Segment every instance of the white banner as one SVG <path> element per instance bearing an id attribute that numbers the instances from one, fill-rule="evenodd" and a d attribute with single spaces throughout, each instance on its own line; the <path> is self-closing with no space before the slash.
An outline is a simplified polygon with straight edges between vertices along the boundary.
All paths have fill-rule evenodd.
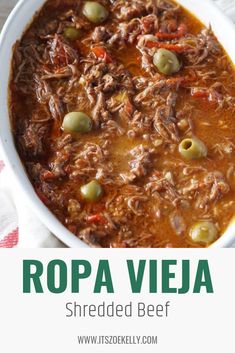
<path id="1" fill-rule="evenodd" d="M 0 250 L 0 351 L 6 353 L 20 352 L 29 353 L 49 352 L 64 353 L 86 352 L 107 353 L 113 352 L 138 353 L 158 352 L 163 353 L 178 352 L 182 353 L 221 352 L 231 353 L 235 351 L 234 330 L 235 304 L 235 254 L 233 249 L 215 250 L 148 250 L 144 249 L 128 250 L 44 250 Z"/>

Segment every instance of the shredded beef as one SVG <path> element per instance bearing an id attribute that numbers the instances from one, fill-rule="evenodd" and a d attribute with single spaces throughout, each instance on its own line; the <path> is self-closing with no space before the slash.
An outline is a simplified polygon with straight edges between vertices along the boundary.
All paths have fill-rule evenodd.
<path id="1" fill-rule="evenodd" d="M 98 43 L 105 42 L 109 39 L 111 35 L 108 31 L 104 26 L 98 26 L 100 27 L 96 27 L 92 35 L 92 38 L 93 42 Z"/>
<path id="2" fill-rule="evenodd" d="M 159 134 L 162 138 L 167 140 L 171 139 L 176 142 L 179 141 L 179 133 L 178 128 L 176 124 L 175 109 L 177 94 L 173 93 L 170 93 L 167 98 L 166 106 L 162 106 L 157 109 L 156 114 L 154 118 L 154 127 L 155 129 Z"/>
<path id="3" fill-rule="evenodd" d="M 130 151 L 131 156 L 135 158 L 129 162 L 129 165 L 131 169 L 131 173 L 135 175 L 137 177 L 141 177 L 146 175 L 147 173 L 147 168 L 150 166 L 151 162 L 150 156 L 155 151 L 152 149 L 146 148 L 142 145 L 140 145 Z"/>
<path id="4" fill-rule="evenodd" d="M 45 125 L 37 123 L 31 123 L 28 125 L 26 125 L 25 129 L 20 141 L 23 149 L 28 156 L 36 157 L 40 157 L 44 155 L 46 152 L 44 143 L 45 139 L 48 135 L 49 131 L 49 129 L 48 125 Z"/>
<path id="5" fill-rule="evenodd" d="M 112 10 L 117 18 L 120 20 L 128 21 L 134 18 L 135 17 L 140 17 L 146 14 L 147 12 L 147 7 L 148 9 L 150 5 L 150 1 L 146 0 L 146 5 L 142 0 L 138 0 L 134 1 L 130 0 L 125 1 L 125 6 L 123 6 L 123 1 L 121 0 L 116 0 L 112 6 Z"/>

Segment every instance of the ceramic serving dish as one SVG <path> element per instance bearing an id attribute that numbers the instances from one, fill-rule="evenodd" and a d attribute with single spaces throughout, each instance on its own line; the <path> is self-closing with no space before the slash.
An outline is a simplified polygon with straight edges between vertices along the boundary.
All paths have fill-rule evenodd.
<path id="1" fill-rule="evenodd" d="M 88 246 L 80 240 L 66 229 L 40 200 L 37 196 L 26 174 L 15 147 L 11 130 L 8 108 L 8 84 L 10 75 L 12 52 L 12 48 L 15 42 L 20 39 L 25 29 L 32 19 L 35 14 L 42 6 L 45 0 L 20 0 L 10 15 L 2 31 L 0 39 L 0 65 L 1 69 L 0 92 L 0 136 L 6 162 L 13 173 L 15 181 L 22 192 L 26 201 L 30 207 L 47 227 L 63 242 L 70 247 L 86 248 Z M 211 25 L 214 32 L 234 63 L 235 63 L 235 55 L 234 42 L 230 39 L 235 37 L 235 27 L 231 21 L 209 0 L 179 0 L 178 3 L 182 5 L 202 21 L 207 26 Z M 230 247 L 235 241 L 235 217 L 227 230 L 211 247 Z"/>

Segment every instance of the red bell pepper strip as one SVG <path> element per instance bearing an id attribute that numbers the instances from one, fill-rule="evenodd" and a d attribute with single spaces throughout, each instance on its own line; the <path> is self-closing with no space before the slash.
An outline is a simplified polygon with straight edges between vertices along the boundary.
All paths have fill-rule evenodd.
<path id="1" fill-rule="evenodd" d="M 197 88 L 192 88 L 191 91 L 191 96 L 194 98 L 208 98 L 210 94 L 209 92 L 205 90 L 201 90 Z"/>
<path id="2" fill-rule="evenodd" d="M 96 215 L 88 216 L 87 218 L 87 222 L 90 223 L 99 223 L 103 225 L 107 224 L 107 221 L 105 217 L 100 214 L 94 214 Z"/>
<path id="3" fill-rule="evenodd" d="M 95 47 L 91 49 L 93 53 L 94 53 L 97 58 L 101 58 L 102 59 L 108 64 L 108 63 L 112 63 L 113 61 L 111 57 L 106 51 L 103 47 Z"/>
<path id="4" fill-rule="evenodd" d="M 190 47 L 186 45 L 174 44 L 165 43 L 161 42 L 147 41 L 146 44 L 147 47 L 150 48 L 162 48 L 179 53 L 182 53 L 187 51 Z"/>
<path id="5" fill-rule="evenodd" d="M 208 102 L 213 103 L 219 103 L 220 100 L 221 102 L 222 96 L 215 90 L 211 89 L 207 90 L 205 89 L 201 89 L 196 87 L 191 89 L 191 96 L 194 98 L 204 98 L 208 100 Z"/>
<path id="6" fill-rule="evenodd" d="M 156 36 L 158 39 L 169 40 L 179 39 L 183 37 L 187 32 L 187 26 L 183 23 L 181 24 L 180 24 L 176 32 L 173 33 L 159 32 L 156 33 Z"/>
<path id="7" fill-rule="evenodd" d="M 179 76 L 175 77 L 165 80 L 165 82 L 166 86 L 170 86 L 171 87 L 187 85 L 187 84 L 196 80 L 196 76 L 192 76 L 188 75 L 186 76 Z"/>
<path id="8" fill-rule="evenodd" d="M 56 179 L 57 177 L 53 172 L 49 171 L 46 171 L 42 173 L 41 178 L 44 182 L 45 181 Z"/>

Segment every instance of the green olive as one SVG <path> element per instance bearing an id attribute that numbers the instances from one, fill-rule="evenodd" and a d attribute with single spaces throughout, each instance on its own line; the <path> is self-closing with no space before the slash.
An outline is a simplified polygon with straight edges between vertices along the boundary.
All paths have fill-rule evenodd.
<path id="1" fill-rule="evenodd" d="M 216 240 L 218 233 L 218 231 L 215 225 L 210 221 L 201 221 L 196 223 L 191 227 L 190 232 L 189 234 L 193 241 L 202 243 L 209 244 Z"/>
<path id="2" fill-rule="evenodd" d="M 153 62 L 154 64 L 160 72 L 166 75 L 171 75 L 179 71 L 181 66 L 176 54 L 168 50 L 161 48 L 156 51 L 153 58 Z"/>
<path id="3" fill-rule="evenodd" d="M 78 29 L 74 27 L 68 27 L 66 28 L 65 28 L 64 32 L 64 36 L 69 40 L 74 41 L 80 38 L 81 34 L 81 31 Z"/>
<path id="4" fill-rule="evenodd" d="M 189 138 L 182 140 L 179 146 L 179 151 L 182 156 L 186 159 L 189 160 L 193 160 L 202 158 L 207 156 L 207 148 L 204 143 L 200 140 L 196 138 Z"/>
<path id="5" fill-rule="evenodd" d="M 84 6 L 83 9 L 83 15 L 91 22 L 96 24 L 103 23 L 107 18 L 109 14 L 108 10 L 102 5 L 100 3 L 93 1 L 87 1 Z"/>
<path id="6" fill-rule="evenodd" d="M 84 113 L 82 112 L 69 112 L 64 118 L 64 119 L 62 127 L 65 132 L 71 132 L 88 133 L 92 128 L 92 122 L 91 118 Z"/>
<path id="7" fill-rule="evenodd" d="M 99 184 L 97 180 L 94 180 L 89 183 L 85 185 L 82 186 L 80 190 L 82 195 L 85 200 L 93 202 L 96 201 L 102 196 L 103 192 L 102 186 Z"/>

